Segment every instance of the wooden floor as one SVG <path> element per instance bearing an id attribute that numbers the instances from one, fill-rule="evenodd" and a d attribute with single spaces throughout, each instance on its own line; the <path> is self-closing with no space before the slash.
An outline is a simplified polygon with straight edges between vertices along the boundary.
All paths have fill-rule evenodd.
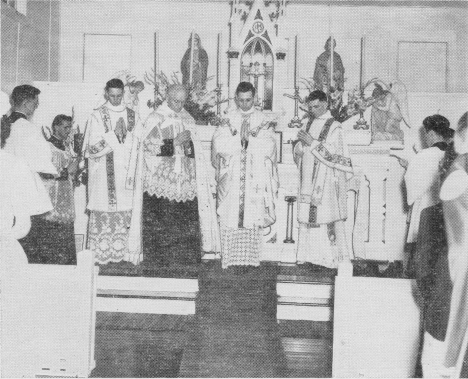
<path id="1" fill-rule="evenodd" d="M 326 377 L 331 377 L 332 345 L 331 324 L 326 322 L 286 321 L 276 322 L 276 284 L 278 269 L 275 265 L 263 265 L 259 268 L 222 270 L 219 264 L 201 265 L 198 275 L 199 281 L 199 292 L 196 302 L 196 314 L 192 316 L 131 314 L 123 313 L 98 313 L 96 337 L 96 369 L 91 373 L 93 377 Z"/>

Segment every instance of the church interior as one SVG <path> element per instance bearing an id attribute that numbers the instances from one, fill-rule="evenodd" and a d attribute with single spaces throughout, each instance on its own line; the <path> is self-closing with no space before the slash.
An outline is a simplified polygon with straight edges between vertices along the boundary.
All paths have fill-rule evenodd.
<path id="1" fill-rule="evenodd" d="M 14 377 L 421 377 L 422 312 L 416 286 L 412 255 L 407 243 L 410 213 L 404 181 L 407 163 L 425 147 L 421 134 L 423 120 L 429 115 L 442 114 L 454 129 L 468 105 L 468 2 L 459 0 L 251 0 L 122 0 L 1 0 L 1 113 L 6 114 L 10 108 L 9 96 L 17 85 L 28 84 L 40 89 L 39 104 L 32 121 L 45 132 L 57 114 L 72 115 L 74 136 L 84 136 L 91 113 L 104 103 L 104 84 L 112 78 L 120 78 L 128 89 L 142 83 L 128 98 L 143 124 L 164 97 L 163 87 L 173 83 L 199 83 L 201 90 L 193 92 L 185 107 L 195 120 L 210 177 L 216 178 L 210 162 L 211 141 L 219 120 L 235 105 L 236 86 L 243 81 L 252 83 L 256 89 L 255 106 L 272 120 L 276 144 L 279 187 L 275 222 L 264 231 L 266 237 L 258 267 L 237 270 L 221 268 L 219 252 L 200 252 L 200 261 L 188 261 L 171 234 L 160 243 L 178 254 L 177 262 L 159 265 L 157 258 L 148 256 L 136 264 L 125 260 L 95 263 L 94 252 L 88 248 L 87 167 L 84 158 L 80 167 L 82 175 L 74 188 L 76 264 L 53 264 L 1 265 L 1 376 Z M 354 170 L 347 192 L 346 244 L 350 247 L 351 264 L 331 268 L 298 261 L 298 190 L 301 179 L 292 155 L 297 135 L 308 112 L 305 98 L 318 87 L 328 94 L 333 117 L 340 122 Z M 468 341 L 467 332 L 453 378 L 468 375 L 464 355 Z M 378 108 L 378 101 L 389 102 L 391 109 Z M 323 241 L 317 240 L 314 247 L 320 250 Z M 10 246 L 0 239 L 2 251 Z M 173 226 L 174 234 L 186 226 Z M 165 219 L 171 228 L 172 214 Z"/>

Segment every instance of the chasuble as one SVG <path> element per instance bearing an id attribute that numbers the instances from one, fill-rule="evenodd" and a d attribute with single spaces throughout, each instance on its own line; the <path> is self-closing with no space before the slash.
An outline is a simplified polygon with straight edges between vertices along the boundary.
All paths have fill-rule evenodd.
<path id="1" fill-rule="evenodd" d="M 305 146 L 299 141 L 294 148 L 294 159 L 300 171 L 300 185 L 298 199 L 298 210 L 299 236 L 297 258 L 298 263 L 310 262 L 314 264 L 331 268 L 337 268 L 339 262 L 349 258 L 349 252 L 347 247 L 344 222 L 347 217 L 347 183 L 353 172 L 351 161 L 343 135 L 341 124 L 334 120 L 328 110 L 325 114 L 308 122 L 302 129 L 309 133 L 314 139 L 312 146 Z"/>

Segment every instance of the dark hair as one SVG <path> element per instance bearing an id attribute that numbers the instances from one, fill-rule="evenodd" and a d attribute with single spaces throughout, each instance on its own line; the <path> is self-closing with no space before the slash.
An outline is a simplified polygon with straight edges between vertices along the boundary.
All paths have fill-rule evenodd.
<path id="1" fill-rule="evenodd" d="M 107 91 L 111 88 L 116 88 L 124 90 L 124 84 L 122 80 L 115 78 L 110 80 L 106 83 L 106 85 L 105 90 Z"/>
<path id="2" fill-rule="evenodd" d="M 426 131 L 427 132 L 432 130 L 436 133 L 441 136 L 445 139 L 452 138 L 454 134 L 454 130 L 450 128 L 450 123 L 448 119 L 441 115 L 436 114 L 431 116 L 426 117 L 423 121 L 423 125 Z"/>
<path id="3" fill-rule="evenodd" d="M 323 102 L 327 102 L 328 100 L 326 93 L 320 90 L 315 90 L 309 94 L 307 98 L 307 102 L 310 102 L 318 99 L 319 101 Z"/>
<path id="4" fill-rule="evenodd" d="M 54 119 L 52 123 L 52 129 L 54 133 L 55 131 L 55 127 L 59 125 L 63 122 L 65 121 L 72 122 L 72 118 L 73 117 L 62 114 L 58 114 Z"/>
<path id="5" fill-rule="evenodd" d="M 252 92 L 252 95 L 255 96 L 256 92 L 256 90 L 252 83 L 243 81 L 245 82 L 240 82 L 236 89 L 236 97 L 239 93 L 243 93 Z"/>
<path id="6" fill-rule="evenodd" d="M 25 100 L 32 100 L 37 96 L 39 95 L 41 91 L 35 87 L 25 84 L 26 85 L 21 85 L 14 88 L 11 95 L 10 100 L 10 104 L 14 107 L 18 107 L 22 105 Z"/>
<path id="7" fill-rule="evenodd" d="M 457 125 L 457 133 L 461 133 L 462 132 L 468 128 L 468 112 L 465 112 L 461 117 L 458 122 Z"/>

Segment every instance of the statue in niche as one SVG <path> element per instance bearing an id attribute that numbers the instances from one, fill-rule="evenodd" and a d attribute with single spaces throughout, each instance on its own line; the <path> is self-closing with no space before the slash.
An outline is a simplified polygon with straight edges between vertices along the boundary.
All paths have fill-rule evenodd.
<path id="1" fill-rule="evenodd" d="M 403 83 L 397 81 L 387 86 L 384 82 L 374 83 L 375 87 L 372 93 L 371 126 L 372 134 L 372 141 L 397 141 L 404 142 L 404 134 L 400 127 L 401 120 L 410 128 L 407 96 L 407 92 Z"/>
<path id="2" fill-rule="evenodd" d="M 181 61 L 182 83 L 186 88 L 190 87 L 203 89 L 206 85 L 208 66 L 208 55 L 201 45 L 200 37 L 195 33 L 193 33 L 194 39 L 193 65 L 192 66 L 192 78 L 190 73 L 191 67 L 192 51 L 191 53 L 192 43 L 192 34 L 188 41 L 188 47 Z"/>
<path id="3" fill-rule="evenodd" d="M 333 39 L 333 79 L 330 84 L 331 58 L 331 37 L 329 37 L 326 42 L 324 47 L 325 51 L 321 54 L 319 56 L 316 61 L 314 75 L 313 77 L 316 89 L 321 90 L 328 94 L 332 94 L 337 91 L 342 93 L 344 89 L 344 74 L 345 70 L 342 61 L 341 57 L 335 50 L 337 40 Z"/>

